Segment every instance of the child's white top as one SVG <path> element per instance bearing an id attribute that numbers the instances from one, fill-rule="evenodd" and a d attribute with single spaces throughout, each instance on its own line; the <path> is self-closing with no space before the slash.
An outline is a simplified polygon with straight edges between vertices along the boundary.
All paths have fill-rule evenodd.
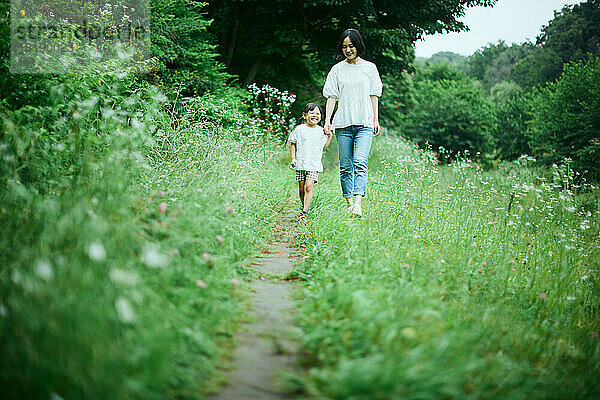
<path id="1" fill-rule="evenodd" d="M 373 127 L 374 123 L 373 107 L 370 99 L 370 95 L 381 96 L 382 90 L 382 83 L 375 63 L 363 60 L 357 64 L 351 64 L 345 61 L 341 61 L 333 66 L 327 76 L 323 91 L 323 95 L 327 98 L 332 97 L 338 99 L 338 106 L 332 124 L 332 128 L 341 128 L 353 125 L 363 125 Z"/>
<path id="2" fill-rule="evenodd" d="M 296 157 L 297 161 L 296 170 L 312 171 L 323 172 L 323 167 L 321 160 L 324 146 L 327 141 L 327 137 L 324 133 L 323 127 L 320 126 L 310 127 L 305 124 L 300 124 L 292 131 L 288 139 L 290 143 L 296 143 Z"/>

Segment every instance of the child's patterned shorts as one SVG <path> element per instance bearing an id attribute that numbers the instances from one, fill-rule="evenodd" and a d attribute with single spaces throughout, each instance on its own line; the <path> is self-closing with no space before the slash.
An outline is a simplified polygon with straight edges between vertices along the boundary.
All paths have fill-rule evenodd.
<path id="1" fill-rule="evenodd" d="M 316 171 L 312 171 L 296 170 L 295 174 L 296 180 L 297 182 L 308 180 L 312 180 L 316 183 L 318 180 L 318 172 Z"/>

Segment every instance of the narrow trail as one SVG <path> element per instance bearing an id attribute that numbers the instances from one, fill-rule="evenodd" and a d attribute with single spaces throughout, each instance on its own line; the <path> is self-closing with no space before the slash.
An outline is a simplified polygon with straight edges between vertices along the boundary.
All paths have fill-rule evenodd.
<path id="1" fill-rule="evenodd" d="M 290 296 L 293 287 L 292 283 L 281 280 L 293 267 L 293 249 L 288 245 L 296 225 L 294 214 L 287 213 L 276 227 L 275 239 L 267 253 L 256 259 L 251 266 L 264 275 L 250 283 L 253 293 L 251 297 L 248 322 L 243 324 L 241 331 L 237 333 L 238 344 L 231 361 L 233 368 L 228 374 L 228 383 L 221 392 L 209 398 L 213 400 L 253 400 L 290 399 L 294 397 L 286 392 L 281 374 L 283 370 L 295 370 L 298 345 L 293 337 L 297 336 L 297 329 L 294 324 L 294 306 Z"/>

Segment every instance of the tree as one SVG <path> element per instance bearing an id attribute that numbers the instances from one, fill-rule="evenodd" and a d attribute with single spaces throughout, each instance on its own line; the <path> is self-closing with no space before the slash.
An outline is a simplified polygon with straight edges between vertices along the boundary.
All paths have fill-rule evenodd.
<path id="1" fill-rule="evenodd" d="M 493 132 L 496 157 L 505 160 L 514 160 L 525 154 L 531 154 L 527 132 L 527 125 L 531 118 L 531 109 L 530 96 L 526 93 L 515 83 L 511 81 L 503 81 L 495 85 L 491 90 L 491 98 L 495 105 L 497 123 Z"/>
<path id="2" fill-rule="evenodd" d="M 469 75 L 479 80 L 485 92 L 489 93 L 490 89 L 496 84 L 505 80 L 511 72 L 514 66 L 522 59 L 526 57 L 533 52 L 534 44 L 528 43 L 507 45 L 502 40 L 495 44 L 491 44 L 475 52 L 469 59 Z"/>
<path id="3" fill-rule="evenodd" d="M 530 126 L 531 146 L 534 156 L 540 161 L 547 164 L 562 162 L 563 158 L 571 158 L 573 167 L 595 181 L 600 181 L 600 58 L 589 55 L 587 59 L 570 64 L 565 67 L 563 74 L 557 81 L 538 91 L 533 99 L 531 108 L 533 117 Z"/>
<path id="4" fill-rule="evenodd" d="M 439 52 L 432 55 L 429 59 L 424 59 L 425 63 L 428 63 L 433 65 L 438 64 L 448 64 L 454 66 L 458 71 L 466 72 L 468 69 L 467 57 L 456 53 L 450 52 Z"/>
<path id="5" fill-rule="evenodd" d="M 307 60 L 318 63 L 319 70 L 328 70 L 334 59 L 335 48 L 339 34 L 348 27 L 358 28 L 364 35 L 368 45 L 368 58 L 376 62 L 382 73 L 395 73 L 410 69 L 413 56 L 413 42 L 425 34 L 447 31 L 460 31 L 468 28 L 459 20 L 466 8 L 479 5 L 488 6 L 495 4 L 496 0 L 425 0 L 418 2 L 406 0 L 315 0 L 308 2 L 293 0 L 237 0 L 231 1 L 210 2 L 207 8 L 208 14 L 214 21 L 210 29 L 218 35 L 219 46 L 224 62 L 230 71 L 244 78 L 245 85 L 255 81 L 261 73 L 273 75 L 288 74 L 309 76 L 309 69 L 306 65 Z"/>
<path id="6" fill-rule="evenodd" d="M 600 54 L 600 0 L 589 0 L 576 5 L 566 6 L 559 12 L 555 12 L 554 18 L 544 27 L 536 42 L 535 51 L 516 65 L 510 75 L 512 79 L 524 88 L 528 88 L 556 80 L 561 75 L 563 64 L 584 59 L 588 53 L 596 55 Z"/>

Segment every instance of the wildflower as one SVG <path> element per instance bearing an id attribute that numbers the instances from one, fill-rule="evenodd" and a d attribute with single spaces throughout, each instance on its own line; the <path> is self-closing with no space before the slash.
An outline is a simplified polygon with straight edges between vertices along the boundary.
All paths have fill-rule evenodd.
<path id="1" fill-rule="evenodd" d="M 97 262 L 101 262 L 105 260 L 106 256 L 106 252 L 101 242 L 97 241 L 91 243 L 88 247 L 88 255 L 90 259 Z"/>
<path id="2" fill-rule="evenodd" d="M 242 198 L 240 199 L 245 199 L 246 197 L 246 196 L 243 192 L 240 197 Z"/>
<path id="3" fill-rule="evenodd" d="M 100 79 L 98 79 L 98 83 L 101 84 L 102 82 L 102 80 Z"/>
<path id="4" fill-rule="evenodd" d="M 409 327 L 406 327 L 401 330 L 401 334 L 407 338 L 410 339 L 412 339 L 416 337 L 416 332 L 413 328 Z"/>
<path id="5" fill-rule="evenodd" d="M 164 197 L 166 193 L 164 192 L 166 191 L 160 190 L 158 193 L 160 197 Z"/>
<path id="6" fill-rule="evenodd" d="M 210 258 L 212 256 L 208 253 L 204 252 L 205 253 L 202 253 L 201 257 L 206 260 Z"/>
<path id="7" fill-rule="evenodd" d="M 237 279 L 233 278 L 232 278 L 230 282 L 232 286 L 236 286 L 240 283 L 239 282 Z"/>
<path id="8" fill-rule="evenodd" d="M 148 267 L 153 268 L 158 268 L 162 267 L 166 265 L 168 261 L 167 257 L 159 252 L 156 246 L 151 244 L 147 244 L 144 249 L 142 254 L 141 259 Z"/>
<path id="9" fill-rule="evenodd" d="M 109 275 L 110 278 L 113 282 L 126 285 L 136 285 L 139 281 L 139 277 L 137 273 L 133 271 L 124 270 L 124 269 L 114 268 L 110 270 Z"/>
<path id="10" fill-rule="evenodd" d="M 198 193 L 202 193 L 204 191 L 200 188 L 198 188 L 197 191 Z"/>
<path id="11" fill-rule="evenodd" d="M 516 269 L 514 268 L 511 269 L 512 272 L 516 272 Z"/>
<path id="12" fill-rule="evenodd" d="M 165 214 L 167 207 L 166 203 L 162 202 L 158 207 L 158 209 L 161 214 Z"/>
<path id="13" fill-rule="evenodd" d="M 147 200 L 148 203 L 151 203 L 153 201 L 152 197 L 149 197 Z"/>
<path id="14" fill-rule="evenodd" d="M 483 267 L 486 267 L 487 265 L 487 264 L 485 261 L 481 263 L 482 268 Z"/>
<path id="15" fill-rule="evenodd" d="M 196 286 L 201 289 L 204 289 L 206 287 L 206 283 L 202 280 L 200 279 L 196 281 Z"/>
<path id="16" fill-rule="evenodd" d="M 221 245 L 224 243 L 224 239 L 221 235 L 217 235 L 216 238 L 216 239 L 220 246 Z"/>
<path id="17" fill-rule="evenodd" d="M 115 302 L 115 307 L 120 320 L 125 323 L 134 323 L 136 319 L 136 315 L 129 301 L 125 297 L 119 296 Z"/>
<path id="18" fill-rule="evenodd" d="M 483 273 L 483 271 L 481 268 L 476 271 L 479 273 Z"/>
<path id="19" fill-rule="evenodd" d="M 510 258 L 512 259 L 509 260 L 509 264 L 513 265 L 514 263 L 515 265 L 515 259 Z"/>
<path id="20" fill-rule="evenodd" d="M 25 10 L 20 10 L 20 13 L 22 17 L 24 17 L 26 13 L 25 14 Z"/>
<path id="21" fill-rule="evenodd" d="M 75 50 L 77 49 L 77 44 L 74 43 L 72 46 L 74 51 Z"/>
<path id="22" fill-rule="evenodd" d="M 229 205 L 227 205 L 225 209 L 225 211 L 227 214 L 231 214 L 233 211 L 232 207 Z"/>
<path id="23" fill-rule="evenodd" d="M 267 279 L 263 276 L 260 276 L 259 279 L 264 281 L 265 280 Z"/>
<path id="24" fill-rule="evenodd" d="M 540 300 L 544 301 L 547 297 L 546 293 L 541 293 L 539 296 Z"/>
<path id="25" fill-rule="evenodd" d="M 171 250 L 171 255 L 173 255 L 174 256 L 179 254 L 179 250 L 176 248 L 175 248 Z"/>
<path id="26" fill-rule="evenodd" d="M 37 265 L 36 266 L 36 274 L 42 279 L 47 281 L 52 278 L 53 274 L 52 268 L 51 267 L 49 263 L 45 261 L 38 261 Z"/>

